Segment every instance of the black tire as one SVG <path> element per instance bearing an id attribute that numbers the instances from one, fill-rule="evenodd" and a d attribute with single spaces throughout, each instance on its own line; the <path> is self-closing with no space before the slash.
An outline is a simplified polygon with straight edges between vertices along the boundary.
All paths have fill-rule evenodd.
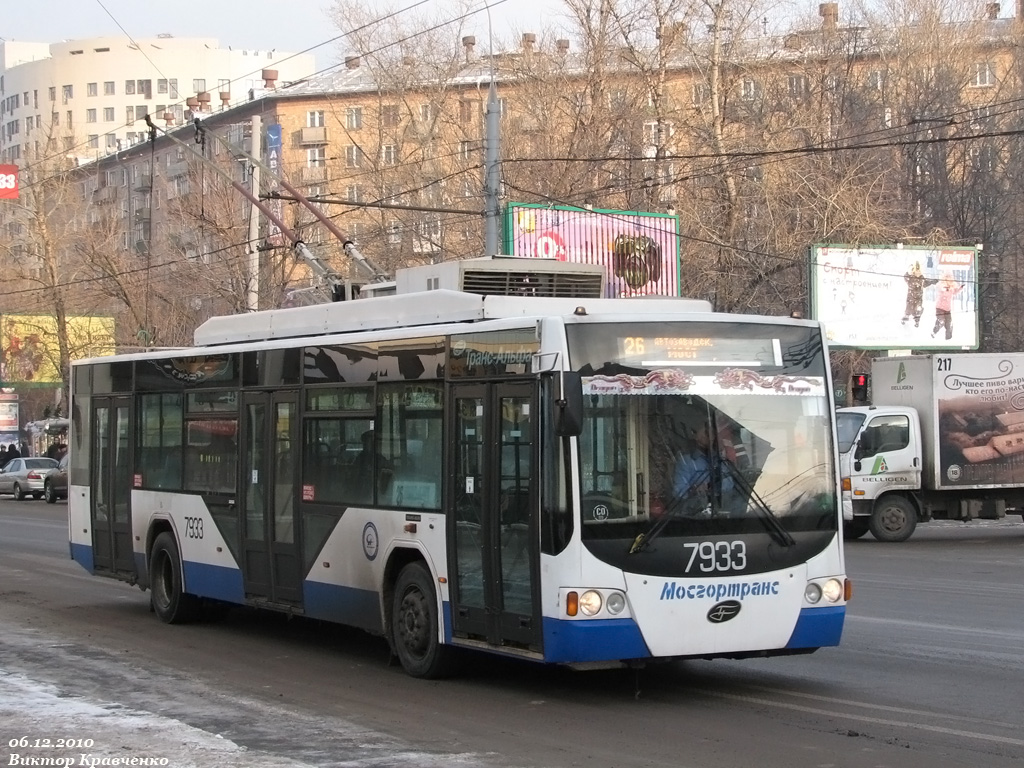
<path id="1" fill-rule="evenodd" d="M 429 572 L 422 563 L 415 562 L 403 567 L 395 585 L 391 621 L 392 645 L 405 671 L 413 677 L 431 679 L 443 677 L 450 673 L 453 649 L 442 644 L 439 639 L 440 626 L 438 617 L 437 598 Z"/>
<path id="2" fill-rule="evenodd" d="M 21 487 L 18 483 L 14 483 L 12 491 L 14 499 L 19 501 L 25 499 L 25 494 Z"/>
<path id="3" fill-rule="evenodd" d="M 150 551 L 149 562 L 149 572 L 152 608 L 161 621 L 169 624 L 186 623 L 199 618 L 202 606 L 201 599 L 183 592 L 182 566 L 178 546 L 174 537 L 170 532 L 163 532 L 157 536 Z"/>
<path id="4" fill-rule="evenodd" d="M 917 512 L 913 505 L 901 496 L 893 494 L 887 494 L 876 502 L 869 524 L 872 535 L 880 541 L 892 543 L 906 541 L 913 533 L 917 524 Z"/>
<path id="5" fill-rule="evenodd" d="M 47 504 L 55 504 L 57 500 L 57 495 L 51 482 L 47 481 L 44 484 L 44 491 L 43 496 Z"/>
<path id="6" fill-rule="evenodd" d="M 869 517 L 856 517 L 850 521 L 844 521 L 843 529 L 844 539 L 849 540 L 853 540 L 861 538 L 869 531 L 870 521 Z"/>

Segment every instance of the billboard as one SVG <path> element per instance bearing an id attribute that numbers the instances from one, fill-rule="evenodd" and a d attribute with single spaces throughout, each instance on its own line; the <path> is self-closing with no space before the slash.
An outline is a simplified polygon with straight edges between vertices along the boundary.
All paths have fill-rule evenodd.
<path id="1" fill-rule="evenodd" d="M 19 168 L 15 165 L 0 165 L 0 199 L 17 199 L 19 196 Z"/>
<path id="2" fill-rule="evenodd" d="M 507 255 L 604 265 L 607 270 L 608 296 L 656 295 L 680 296 L 678 218 L 674 215 L 517 203 L 509 203 L 505 210 L 504 250 Z"/>
<path id="3" fill-rule="evenodd" d="M 0 380 L 4 383 L 50 384 L 61 382 L 59 348 L 56 317 L 50 315 L 2 315 L 0 319 Z M 68 316 L 66 322 L 69 348 L 72 359 L 111 355 L 115 352 L 114 318 L 91 316 Z"/>
<path id="4" fill-rule="evenodd" d="M 976 349 L 979 342 L 977 284 L 979 250 L 974 247 L 922 246 L 907 247 L 891 246 L 874 247 L 829 244 L 812 246 L 810 262 L 811 314 L 824 323 L 831 346 L 864 349 L 907 349 L 964 350 Z"/>

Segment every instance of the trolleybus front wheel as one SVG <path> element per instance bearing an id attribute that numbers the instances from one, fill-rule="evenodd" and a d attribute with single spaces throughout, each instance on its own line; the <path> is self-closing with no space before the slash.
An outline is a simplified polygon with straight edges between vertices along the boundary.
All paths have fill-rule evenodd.
<path id="1" fill-rule="evenodd" d="M 422 563 L 414 562 L 405 566 L 400 573 L 395 586 L 392 610 L 392 644 L 403 667 L 410 676 L 422 678 L 438 678 L 446 675 L 450 672 L 452 649 L 442 644 L 439 639 L 439 624 L 436 593 L 428 570 Z"/>
<path id="2" fill-rule="evenodd" d="M 182 623 L 194 620 L 198 616 L 201 605 L 199 598 L 183 593 L 183 583 L 181 561 L 177 543 L 172 533 L 164 532 L 158 535 L 154 541 L 150 554 L 149 562 L 151 598 L 152 608 L 161 621 L 169 624 Z"/>

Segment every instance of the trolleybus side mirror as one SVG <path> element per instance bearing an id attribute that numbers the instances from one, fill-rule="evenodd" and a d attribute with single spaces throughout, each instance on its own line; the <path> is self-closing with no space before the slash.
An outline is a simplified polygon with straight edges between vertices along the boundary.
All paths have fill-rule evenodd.
<path id="1" fill-rule="evenodd" d="M 583 407 L 582 381 L 579 373 L 570 371 L 563 371 L 560 375 L 560 392 L 554 404 L 555 408 L 554 421 L 558 434 L 562 436 L 578 436 L 582 431 Z"/>

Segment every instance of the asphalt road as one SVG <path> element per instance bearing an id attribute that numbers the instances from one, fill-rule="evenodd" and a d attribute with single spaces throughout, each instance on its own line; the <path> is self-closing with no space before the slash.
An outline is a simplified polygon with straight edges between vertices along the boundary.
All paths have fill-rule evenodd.
<path id="1" fill-rule="evenodd" d="M 178 768 L 217 766 L 416 766 L 674 768 L 833 766 L 922 768 L 1019 766 L 1024 760 L 1022 717 L 1024 616 L 1018 591 L 1024 556 L 1024 526 L 1017 517 L 996 523 L 929 523 L 903 544 L 885 545 L 866 538 L 847 546 L 848 572 L 856 585 L 842 646 L 801 658 L 673 663 L 639 671 L 576 672 L 480 656 L 469 658 L 460 678 L 437 682 L 413 680 L 390 660 L 386 642 L 357 631 L 247 610 L 234 610 L 222 622 L 165 627 L 149 612 L 147 595 L 129 586 L 88 575 L 67 558 L 65 506 L 1 498 L 0 503 L 0 765 L 12 765 L 11 756 L 72 759 L 81 765 L 99 757 L 159 761 Z"/>

